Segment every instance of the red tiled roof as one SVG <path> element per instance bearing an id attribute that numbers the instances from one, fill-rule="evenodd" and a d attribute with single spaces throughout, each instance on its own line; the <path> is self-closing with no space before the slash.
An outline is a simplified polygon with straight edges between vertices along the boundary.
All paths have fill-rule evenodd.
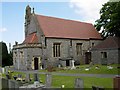
<path id="1" fill-rule="evenodd" d="M 38 39 L 36 33 L 31 33 L 33 34 L 29 34 L 25 39 L 23 42 L 24 43 L 38 43 Z"/>
<path id="2" fill-rule="evenodd" d="M 118 37 L 108 37 L 108 38 L 96 46 L 91 49 L 93 50 L 95 50 L 98 49 L 96 50 L 100 49 L 98 50 L 105 49 L 116 49 L 120 48 L 120 38 Z"/>
<path id="3" fill-rule="evenodd" d="M 63 19 L 51 17 L 48 16 L 36 15 L 37 19 L 42 30 L 45 36 L 46 37 L 50 37 L 61 38 L 65 38 L 80 39 L 102 39 L 100 35 L 96 30 L 93 25 L 89 23 L 85 23 L 76 21 Z"/>

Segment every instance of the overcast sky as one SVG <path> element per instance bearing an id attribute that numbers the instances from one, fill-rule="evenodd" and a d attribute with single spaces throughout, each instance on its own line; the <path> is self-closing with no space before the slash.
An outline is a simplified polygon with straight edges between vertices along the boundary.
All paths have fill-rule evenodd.
<path id="1" fill-rule="evenodd" d="M 94 24 L 95 22 L 95 20 L 99 19 L 99 12 L 102 7 L 102 5 L 108 1 L 109 0 L 38 0 L 29 0 L 29 3 L 28 0 L 11 0 L 11 2 L 8 0 L 2 0 L 2 2 L 0 2 L 0 12 L 3 14 L 0 14 L 0 41 L 4 41 L 8 45 L 10 43 L 14 44 L 15 41 L 18 41 L 18 43 L 22 43 L 24 39 L 24 21 L 25 9 L 27 5 L 29 5 L 33 8 L 34 6 L 35 10 L 35 13 L 44 15 L 49 16 L 57 17 L 62 18 L 74 20 L 86 22 Z"/>

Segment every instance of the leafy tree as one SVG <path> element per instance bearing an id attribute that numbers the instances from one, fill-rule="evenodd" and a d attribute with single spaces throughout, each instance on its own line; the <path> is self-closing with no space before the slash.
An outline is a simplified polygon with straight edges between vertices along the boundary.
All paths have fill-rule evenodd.
<path id="1" fill-rule="evenodd" d="M 120 37 L 120 1 L 118 2 L 108 2 L 104 4 L 100 11 L 100 19 L 96 20 L 95 26 L 98 31 L 102 30 L 100 31 L 102 31 L 101 34 L 103 37 L 113 36 L 117 36 Z"/>
<path id="2" fill-rule="evenodd" d="M 2 42 L 0 42 L 0 58 L 1 62 L 0 60 L 0 66 L 3 66 L 1 67 L 12 65 L 12 56 L 11 55 L 13 54 L 8 54 L 8 52 L 7 48 L 6 43 Z"/>

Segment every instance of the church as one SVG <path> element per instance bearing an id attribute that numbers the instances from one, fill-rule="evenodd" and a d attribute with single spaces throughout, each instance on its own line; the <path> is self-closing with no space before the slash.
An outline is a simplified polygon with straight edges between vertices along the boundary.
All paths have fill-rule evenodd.
<path id="1" fill-rule="evenodd" d="M 85 64 L 89 64 L 91 61 L 91 54 L 90 49 L 94 46 L 98 44 L 102 41 L 102 37 L 101 36 L 94 27 L 91 23 L 82 22 L 78 21 L 65 19 L 54 17 L 49 16 L 39 15 L 34 12 L 34 7 L 32 11 L 31 8 L 29 5 L 26 7 L 25 14 L 25 37 L 24 41 L 20 44 L 17 43 L 17 41 L 13 47 L 13 60 L 14 68 L 18 70 L 35 70 L 44 69 L 48 67 L 49 66 L 56 67 L 60 66 L 62 67 L 71 66 L 72 60 L 74 60 L 75 65 Z"/>

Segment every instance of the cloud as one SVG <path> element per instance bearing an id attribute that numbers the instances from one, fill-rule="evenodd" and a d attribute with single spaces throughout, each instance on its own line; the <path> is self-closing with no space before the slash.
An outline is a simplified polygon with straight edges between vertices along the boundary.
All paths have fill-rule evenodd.
<path id="1" fill-rule="evenodd" d="M 7 28 L 0 28 L 0 32 L 4 32 L 7 31 Z"/>
<path id="2" fill-rule="evenodd" d="M 107 2 L 109 0 L 70 0 L 69 6 L 74 9 L 75 13 L 80 15 L 83 19 L 85 21 L 90 23 L 94 23 L 95 21 L 95 20 L 99 19 L 100 14 L 99 16 L 100 9 L 101 9 L 103 4 Z"/>

